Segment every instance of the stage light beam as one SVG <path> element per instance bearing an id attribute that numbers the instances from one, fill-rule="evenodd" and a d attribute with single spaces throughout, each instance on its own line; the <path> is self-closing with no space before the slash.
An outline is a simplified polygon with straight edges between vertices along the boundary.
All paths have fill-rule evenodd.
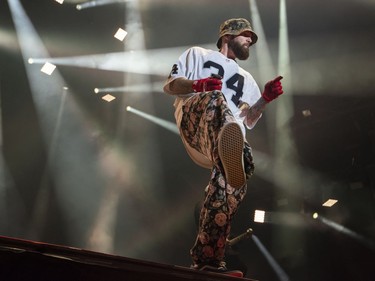
<path id="1" fill-rule="evenodd" d="M 132 106 L 127 106 L 126 109 L 129 112 L 131 112 L 152 122 L 176 134 L 179 134 L 178 128 L 177 128 L 176 124 L 169 121 L 164 120 L 155 116 L 148 114 L 136 109 L 131 107 Z"/>
<path id="2" fill-rule="evenodd" d="M 79 67 L 115 71 L 143 74 L 158 75 L 162 76 L 164 80 L 166 73 L 170 73 L 170 68 L 174 62 L 173 58 L 177 56 L 184 51 L 187 47 L 166 48 L 149 50 L 135 46 L 136 51 L 128 51 L 112 53 L 79 56 L 47 58 L 45 57 L 30 57 L 34 64 L 43 64 L 47 61 L 56 65 Z M 125 46 L 130 46 L 130 40 Z M 133 34 L 133 32 L 128 31 L 129 34 Z M 135 32 L 140 32 L 136 30 Z"/>
<path id="3" fill-rule="evenodd" d="M 101 183 L 106 179 L 104 175 L 98 172 L 98 168 L 96 164 L 97 156 L 93 153 L 95 144 L 90 141 L 90 133 L 93 128 L 93 123 L 77 106 L 71 95 L 67 95 L 65 88 L 66 83 L 57 69 L 52 77 L 45 78 L 33 67 L 27 64 L 34 61 L 29 58 L 42 57 L 46 58 L 44 62 L 50 62 L 48 52 L 19 0 L 8 0 L 9 7 L 16 30 L 18 40 L 28 79 L 34 106 L 37 113 L 42 135 L 47 153 L 45 159 L 44 168 L 40 176 L 39 186 L 35 186 L 33 209 L 29 211 L 27 225 L 24 226 L 26 238 L 39 241 L 48 227 L 49 210 L 48 205 L 50 194 L 54 194 L 60 210 L 70 223 L 63 228 L 70 244 L 77 244 L 81 242 L 93 215 L 96 203 L 100 199 Z M 60 89 L 65 89 L 62 95 Z"/>
<path id="4" fill-rule="evenodd" d="M 266 83 L 269 79 L 270 75 L 272 76 L 276 74 L 276 71 L 273 63 L 272 62 L 271 54 L 268 43 L 267 43 L 265 34 L 257 4 L 255 0 L 249 0 L 250 11 L 253 25 L 255 30 L 259 37 L 258 42 L 254 45 L 256 49 L 256 58 L 259 63 L 260 83 L 262 84 Z"/>
<path id="5" fill-rule="evenodd" d="M 286 273 L 277 262 L 269 252 L 266 248 L 261 242 L 257 236 L 253 234 L 251 237 L 252 237 L 252 239 L 260 251 L 267 260 L 270 265 L 278 277 L 280 281 L 288 281 L 290 280 L 287 274 Z"/>
<path id="6" fill-rule="evenodd" d="M 325 225 L 335 230 L 352 238 L 363 245 L 369 248 L 370 249 L 375 250 L 375 242 L 361 235 L 346 227 L 324 217 L 318 216 L 317 217 L 318 221 L 322 222 Z"/>
<path id="7" fill-rule="evenodd" d="M 95 88 L 94 91 L 96 93 L 104 92 L 108 93 L 121 92 L 144 93 L 147 94 L 151 92 L 158 92 L 163 93 L 163 90 L 162 90 L 164 82 L 157 82 L 153 83 L 145 83 L 122 86 L 123 87 L 115 87 L 99 88 Z"/>
<path id="8" fill-rule="evenodd" d="M 115 3 L 123 3 L 133 1 L 135 0 L 93 0 L 95 1 L 90 1 L 79 4 L 76 5 L 76 9 L 79 10 L 96 7 L 99 6 L 107 5 Z"/>

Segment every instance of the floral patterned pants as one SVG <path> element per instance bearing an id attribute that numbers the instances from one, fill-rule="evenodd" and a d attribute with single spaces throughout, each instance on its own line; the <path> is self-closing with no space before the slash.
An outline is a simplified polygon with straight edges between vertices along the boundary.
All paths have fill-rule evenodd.
<path id="1" fill-rule="evenodd" d="M 183 107 L 183 115 L 180 127 L 183 136 L 192 147 L 203 154 L 211 160 L 214 164 L 211 171 L 211 177 L 208 185 L 205 191 L 205 197 L 200 214 L 198 235 L 195 243 L 190 252 L 195 265 L 205 264 L 218 265 L 222 264 L 225 259 L 225 250 L 226 242 L 230 232 L 231 221 L 244 197 L 246 193 L 247 187 L 246 183 L 242 188 L 235 189 L 226 184 L 221 163 L 218 152 L 218 136 L 221 129 L 227 122 L 234 122 L 236 121 L 232 113 L 228 107 L 223 94 L 219 91 L 214 91 L 210 92 L 204 92 L 197 94 L 186 101 Z M 254 170 L 252 154 L 249 144 L 245 141 L 244 144 L 244 165 L 247 178 L 251 176 Z"/>

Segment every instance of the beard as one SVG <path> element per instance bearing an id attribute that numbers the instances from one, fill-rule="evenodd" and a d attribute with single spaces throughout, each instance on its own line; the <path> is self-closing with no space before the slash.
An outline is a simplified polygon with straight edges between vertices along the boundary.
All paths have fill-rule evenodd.
<path id="1" fill-rule="evenodd" d="M 240 60 L 244 60 L 248 59 L 249 55 L 249 48 L 245 46 L 240 44 L 239 42 L 233 40 L 233 39 L 228 42 L 228 47 L 232 50 L 236 57 Z"/>

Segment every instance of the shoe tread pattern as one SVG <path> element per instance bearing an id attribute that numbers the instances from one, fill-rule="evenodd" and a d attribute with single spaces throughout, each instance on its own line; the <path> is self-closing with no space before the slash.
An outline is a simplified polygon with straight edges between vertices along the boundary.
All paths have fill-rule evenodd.
<path id="1" fill-rule="evenodd" d="M 235 188 L 241 188 L 246 182 L 246 178 L 244 168 L 243 159 L 243 155 L 244 139 L 242 131 L 240 127 L 237 123 L 233 122 L 234 123 L 229 123 L 224 126 L 219 137 L 219 154 L 224 170 L 227 183 L 231 186 Z"/>

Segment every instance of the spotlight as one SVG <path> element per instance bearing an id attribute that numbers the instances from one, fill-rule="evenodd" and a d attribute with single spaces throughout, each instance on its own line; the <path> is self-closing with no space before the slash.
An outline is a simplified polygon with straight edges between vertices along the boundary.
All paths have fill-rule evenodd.
<path id="1" fill-rule="evenodd" d="M 313 212 L 313 218 L 316 219 L 317 219 L 319 215 L 317 215 L 319 214 L 315 212 L 314 214 Z"/>
<path id="2" fill-rule="evenodd" d="M 99 93 L 101 91 L 97 88 L 95 88 L 94 91 L 95 93 Z"/>
<path id="3" fill-rule="evenodd" d="M 44 74 L 50 75 L 52 74 L 56 67 L 56 66 L 50 63 L 46 62 L 41 69 L 41 72 L 46 73 Z"/>
<path id="4" fill-rule="evenodd" d="M 79 4 L 77 4 L 76 7 L 77 10 L 81 10 L 82 8 L 83 7 Z"/>
<path id="5" fill-rule="evenodd" d="M 261 210 L 255 210 L 254 217 L 254 222 L 264 223 L 265 215 L 265 211 Z"/>
<path id="6" fill-rule="evenodd" d="M 114 37 L 120 41 L 123 41 L 127 34 L 127 32 L 121 28 L 119 28 L 115 34 Z"/>
<path id="7" fill-rule="evenodd" d="M 29 58 L 28 61 L 29 64 L 33 64 L 34 63 L 34 59 L 33 58 Z"/>

